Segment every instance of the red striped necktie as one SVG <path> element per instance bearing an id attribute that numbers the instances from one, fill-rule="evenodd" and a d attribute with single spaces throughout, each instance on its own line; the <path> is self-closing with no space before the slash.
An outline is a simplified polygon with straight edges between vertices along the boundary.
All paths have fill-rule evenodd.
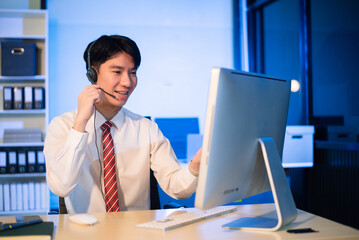
<path id="1" fill-rule="evenodd" d="M 116 178 L 116 165 L 115 160 L 114 147 L 111 132 L 112 123 L 110 121 L 106 121 L 101 127 L 103 131 L 102 137 L 103 141 L 103 147 L 104 169 L 104 182 L 105 190 L 106 212 L 119 212 L 119 205 L 118 192 Z"/>

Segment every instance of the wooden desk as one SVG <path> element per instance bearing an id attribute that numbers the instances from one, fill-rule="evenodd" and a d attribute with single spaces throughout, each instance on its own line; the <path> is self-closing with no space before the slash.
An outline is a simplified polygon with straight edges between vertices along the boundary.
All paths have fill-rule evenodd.
<path id="1" fill-rule="evenodd" d="M 298 217 L 292 224 L 276 232 L 266 232 L 235 230 L 228 230 L 221 228 L 221 225 L 242 217 L 261 215 L 269 215 L 273 214 L 274 204 L 259 204 L 257 205 L 240 205 L 237 212 L 221 216 L 192 224 L 165 232 L 158 230 L 138 228 L 134 225 L 156 219 L 160 219 L 181 210 L 178 209 L 149 211 L 139 211 L 112 213 L 98 213 L 92 214 L 97 217 L 99 222 L 92 226 L 84 226 L 71 223 L 68 219 L 68 215 L 50 215 L 42 216 L 45 221 L 53 221 L 55 225 L 55 240 L 64 240 L 73 239 L 78 240 L 83 239 L 87 240 L 98 239 L 102 240 L 109 239 L 182 239 L 190 240 L 193 239 L 213 239 L 217 240 L 222 239 L 228 240 L 233 239 L 267 239 L 271 240 L 288 239 L 359 239 L 359 231 L 346 226 L 300 210 L 298 210 Z M 316 233 L 292 234 L 285 231 L 294 228 L 309 228 L 320 231 Z M 15 221 L 13 217 L 1 217 L 0 221 Z M 192 211 L 196 209 L 183 209 L 186 211 Z"/>

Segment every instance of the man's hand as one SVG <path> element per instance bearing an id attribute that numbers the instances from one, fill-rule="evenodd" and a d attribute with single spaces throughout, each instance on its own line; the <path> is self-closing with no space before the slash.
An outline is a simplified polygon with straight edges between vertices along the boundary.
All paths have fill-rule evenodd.
<path id="1" fill-rule="evenodd" d="M 198 176 L 199 172 L 199 171 L 201 156 L 202 147 L 201 147 L 196 154 L 192 159 L 189 164 L 189 166 L 190 170 L 193 175 Z"/>
<path id="2" fill-rule="evenodd" d="M 91 117 L 94 112 L 94 106 L 100 102 L 101 100 L 101 92 L 98 85 L 92 85 L 85 87 L 83 91 L 79 94 L 78 99 L 78 110 L 76 118 L 73 127 L 73 129 L 84 133 L 86 125 L 88 121 Z"/>

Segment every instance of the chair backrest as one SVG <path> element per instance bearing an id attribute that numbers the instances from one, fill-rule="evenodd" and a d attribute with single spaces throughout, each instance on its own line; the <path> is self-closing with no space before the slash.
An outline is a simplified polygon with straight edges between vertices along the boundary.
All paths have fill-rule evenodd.
<path id="1" fill-rule="evenodd" d="M 150 201 L 151 201 L 150 205 L 150 209 L 152 210 L 157 209 L 161 209 L 159 194 L 158 187 L 158 183 L 154 175 L 152 170 L 150 170 Z M 65 202 L 63 197 L 59 197 L 59 213 L 62 214 L 66 214 L 68 213 Z"/>
<path id="2" fill-rule="evenodd" d="M 62 214 L 67 214 L 68 212 L 66 207 L 65 202 L 63 197 L 59 197 L 59 213 Z"/>
<path id="3" fill-rule="evenodd" d="M 187 134 L 199 134 L 199 121 L 197 117 L 188 117 L 186 118 L 155 118 L 154 120 L 158 125 L 160 129 L 164 135 L 169 140 L 174 151 L 176 155 L 179 160 L 187 159 Z"/>
<path id="4" fill-rule="evenodd" d="M 158 183 L 156 178 L 155 178 L 152 170 L 150 170 L 150 206 L 151 210 L 157 209 L 161 209 L 159 193 L 158 187 Z"/>

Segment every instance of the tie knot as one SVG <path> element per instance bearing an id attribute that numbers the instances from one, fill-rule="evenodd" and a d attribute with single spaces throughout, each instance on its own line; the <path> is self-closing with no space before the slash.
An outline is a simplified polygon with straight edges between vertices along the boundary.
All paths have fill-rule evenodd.
<path id="1" fill-rule="evenodd" d="M 109 121 L 107 121 L 103 124 L 102 124 L 101 128 L 103 131 L 108 130 L 110 130 L 113 124 Z"/>

